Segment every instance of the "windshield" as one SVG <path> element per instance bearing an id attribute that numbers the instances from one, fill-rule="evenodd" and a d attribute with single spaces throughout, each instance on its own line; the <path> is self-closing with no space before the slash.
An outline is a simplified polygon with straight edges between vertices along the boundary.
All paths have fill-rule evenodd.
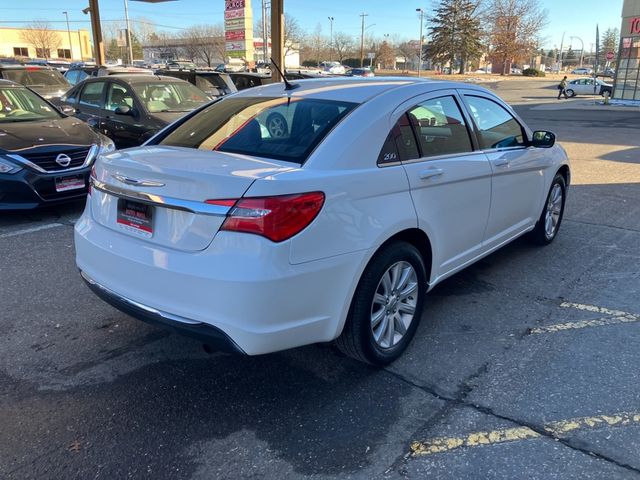
<path id="1" fill-rule="evenodd" d="M 183 112 L 190 111 L 209 101 L 209 99 L 206 94 L 194 86 L 186 82 L 168 82 L 156 81 L 158 82 L 140 83 L 136 82 L 131 85 L 144 104 L 148 112 L 152 113 L 167 112 Z"/>
<path id="2" fill-rule="evenodd" d="M 159 142 L 162 145 L 176 146 L 243 154 L 303 163 L 314 148 L 342 118 L 343 118 L 358 104 L 347 102 L 302 98 L 229 97 L 209 106 L 180 125 Z"/>
<path id="3" fill-rule="evenodd" d="M 0 87 L 0 123 L 7 123 L 25 121 L 49 119 L 60 118 L 61 116 L 54 108 L 32 92 L 25 88 L 5 87 Z"/>
<path id="4" fill-rule="evenodd" d="M 62 74 L 56 70 L 38 69 L 30 69 L 6 69 L 2 72 L 4 78 L 30 87 L 55 87 L 68 88 L 69 84 Z"/>

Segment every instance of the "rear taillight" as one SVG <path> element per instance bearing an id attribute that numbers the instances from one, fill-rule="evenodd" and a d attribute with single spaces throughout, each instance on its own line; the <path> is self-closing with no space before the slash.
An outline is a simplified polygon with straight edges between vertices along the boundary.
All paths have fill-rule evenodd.
<path id="1" fill-rule="evenodd" d="M 228 206 L 233 205 L 220 230 L 251 233 L 263 236 L 275 242 L 280 242 L 288 239 L 300 232 L 312 222 L 321 210 L 326 196 L 321 191 L 297 194 L 278 196 L 243 198 L 236 200 L 206 200 L 210 204 Z"/>

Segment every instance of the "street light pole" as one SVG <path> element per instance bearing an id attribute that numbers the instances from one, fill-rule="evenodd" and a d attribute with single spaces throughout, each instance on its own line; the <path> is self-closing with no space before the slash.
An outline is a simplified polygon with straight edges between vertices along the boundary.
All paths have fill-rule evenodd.
<path id="1" fill-rule="evenodd" d="M 73 60 L 73 56 L 72 45 L 70 29 L 68 16 L 68 12 L 66 11 L 61 12 L 65 15 L 66 19 L 68 36 L 69 44 L 70 56 L 70 60 Z"/>
<path id="2" fill-rule="evenodd" d="M 130 29 L 130 25 L 128 11 L 128 0 L 124 0 L 125 17 L 127 36 L 128 51 L 129 59 L 129 64 L 133 66 L 133 57 L 131 37 Z"/>
<path id="3" fill-rule="evenodd" d="M 581 44 L 581 51 L 580 62 L 580 66 L 581 68 L 583 64 L 584 52 L 584 44 L 583 40 L 580 37 L 574 36 L 569 37 L 572 39 L 574 38 L 580 40 Z"/>
<path id="4" fill-rule="evenodd" d="M 364 47 L 365 17 L 369 15 L 365 13 L 361 13 L 363 14 L 360 14 L 361 20 L 361 35 L 360 56 L 360 67 L 362 68 L 364 65 Z"/>
<path id="5" fill-rule="evenodd" d="M 416 8 L 416 12 L 420 12 L 420 27 L 419 44 L 418 61 L 417 76 L 420 77 L 421 75 L 422 51 L 423 43 L 423 24 L 424 10 L 421 8 Z"/>
<path id="6" fill-rule="evenodd" d="M 333 25 L 334 17 L 329 15 L 328 19 L 330 23 L 330 56 L 329 61 L 332 61 L 333 53 Z"/>

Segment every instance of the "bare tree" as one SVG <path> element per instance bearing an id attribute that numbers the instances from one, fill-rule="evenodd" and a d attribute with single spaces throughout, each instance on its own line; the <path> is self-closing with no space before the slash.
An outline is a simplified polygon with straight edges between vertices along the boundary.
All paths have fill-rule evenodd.
<path id="1" fill-rule="evenodd" d="M 393 67 L 395 63 L 395 54 L 393 48 L 389 45 L 387 41 L 383 41 L 380 45 L 379 49 L 377 53 L 377 61 L 381 63 L 383 68 L 387 69 Z"/>
<path id="2" fill-rule="evenodd" d="M 321 58 L 328 46 L 328 42 L 327 38 L 322 35 L 322 27 L 319 22 L 311 35 L 309 35 L 304 43 L 308 50 L 311 52 L 312 56 L 318 66 L 320 64 Z"/>
<path id="3" fill-rule="evenodd" d="M 284 28 L 284 56 L 288 55 L 292 51 L 297 50 L 303 42 L 305 38 L 304 32 L 295 18 L 290 15 L 285 13 Z M 259 18 L 255 23 L 254 28 L 254 38 L 263 39 L 263 34 L 262 23 Z M 269 39 L 271 35 L 271 26 L 270 22 L 267 22 L 267 35 Z"/>
<path id="4" fill-rule="evenodd" d="M 181 36 L 182 42 L 181 46 L 184 54 L 193 61 L 204 63 L 209 67 L 224 61 L 225 55 L 225 50 L 224 29 L 221 23 L 214 25 L 199 25 L 193 26 L 184 31 Z"/>
<path id="5" fill-rule="evenodd" d="M 30 24 L 22 30 L 20 35 L 21 39 L 35 48 L 38 56 L 41 56 L 47 59 L 51 56 L 51 52 L 56 50 L 61 45 L 61 40 L 57 32 L 53 31 L 48 22 L 41 20 L 37 20 Z"/>
<path id="6" fill-rule="evenodd" d="M 502 74 L 506 74 L 510 63 L 520 61 L 528 57 L 535 48 L 538 42 L 538 37 L 547 20 L 546 11 L 542 9 L 538 0 L 491 0 L 488 10 L 493 20 L 490 41 L 492 46 L 491 53 L 502 65 Z"/>
<path id="7" fill-rule="evenodd" d="M 351 54 L 352 54 L 355 48 L 355 43 L 353 37 L 349 35 L 342 32 L 334 33 L 333 40 L 333 47 L 338 57 L 339 62 L 341 62 Z"/>
<path id="8" fill-rule="evenodd" d="M 410 59 L 417 59 L 419 47 L 419 44 L 416 42 L 401 42 L 397 48 L 397 52 L 404 60 L 405 69 L 408 70 L 408 63 Z"/>

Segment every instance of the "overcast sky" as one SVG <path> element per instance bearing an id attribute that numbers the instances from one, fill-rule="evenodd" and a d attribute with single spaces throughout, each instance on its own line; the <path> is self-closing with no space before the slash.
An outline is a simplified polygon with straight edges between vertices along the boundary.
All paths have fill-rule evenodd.
<path id="1" fill-rule="evenodd" d="M 367 13 L 366 24 L 372 26 L 367 31 L 378 37 L 388 34 L 404 39 L 418 38 L 419 22 L 415 9 L 422 6 L 427 12 L 434 6 L 434 1 L 398 0 L 285 0 L 285 10 L 297 19 L 298 23 L 310 32 L 320 24 L 324 33 L 329 34 L 328 16 L 334 16 L 334 32 L 340 31 L 355 35 L 360 35 L 360 13 Z M 566 32 L 565 46 L 572 42 L 574 48 L 580 48 L 580 40 L 568 38 L 573 36 L 582 38 L 587 51 L 595 40 L 595 26 L 599 22 L 601 35 L 606 28 L 620 26 L 622 0 L 540 0 L 548 12 L 549 22 L 543 33 L 545 48 L 559 47 L 563 32 Z M 179 32 L 181 28 L 194 24 L 222 22 L 225 0 L 179 0 L 166 3 L 148 4 L 130 0 L 129 9 L 131 18 L 143 17 L 157 24 L 157 29 Z M 22 0 L 16 3 L 3 0 L 0 4 L 0 26 L 15 26 L 37 19 L 46 19 L 59 28 L 67 28 L 61 11 L 68 10 L 72 29 L 89 28 L 88 17 L 80 11 L 88 5 L 87 0 L 58 0 L 46 3 L 41 0 Z M 102 22 L 124 19 L 123 0 L 100 0 Z M 259 18 L 261 1 L 253 0 L 254 18 Z"/>

